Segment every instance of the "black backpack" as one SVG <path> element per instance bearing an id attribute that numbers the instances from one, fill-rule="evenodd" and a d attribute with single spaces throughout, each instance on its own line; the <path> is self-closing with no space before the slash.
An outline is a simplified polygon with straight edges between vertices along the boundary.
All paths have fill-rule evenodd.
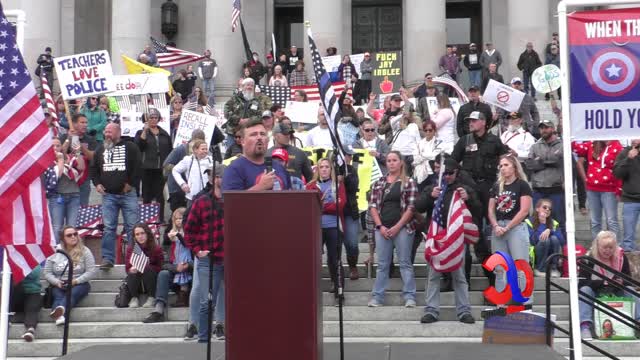
<path id="1" fill-rule="evenodd" d="M 124 308 L 128 307 L 128 304 L 132 297 L 127 284 L 126 280 L 124 280 L 119 287 L 118 292 L 118 293 L 115 297 L 114 305 L 119 308 Z"/>

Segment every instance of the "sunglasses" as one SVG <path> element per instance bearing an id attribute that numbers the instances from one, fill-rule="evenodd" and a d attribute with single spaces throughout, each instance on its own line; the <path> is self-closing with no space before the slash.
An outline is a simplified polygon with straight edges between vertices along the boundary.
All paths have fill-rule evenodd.
<path id="1" fill-rule="evenodd" d="M 367 129 L 363 129 L 364 132 L 375 132 L 375 129 L 371 128 Z"/>
<path id="2" fill-rule="evenodd" d="M 455 174 L 455 170 L 453 171 L 446 171 L 442 174 L 445 176 L 450 176 L 454 174 Z"/>
<path id="3" fill-rule="evenodd" d="M 542 205 L 542 207 L 541 205 L 542 209 L 551 211 L 552 209 L 551 207 L 546 205 Z"/>
<path id="4" fill-rule="evenodd" d="M 79 236 L 79 233 L 77 232 L 72 232 L 74 233 L 69 233 L 65 234 L 65 236 L 66 238 L 70 238 Z"/>

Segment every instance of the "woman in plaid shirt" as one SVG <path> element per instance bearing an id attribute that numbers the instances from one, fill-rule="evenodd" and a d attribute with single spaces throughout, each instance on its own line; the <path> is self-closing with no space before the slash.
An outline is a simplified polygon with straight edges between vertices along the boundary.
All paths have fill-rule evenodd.
<path id="1" fill-rule="evenodd" d="M 295 69 L 289 74 L 289 86 L 301 86 L 310 84 L 309 79 L 305 70 L 305 65 L 303 60 L 297 60 Z"/>
<path id="2" fill-rule="evenodd" d="M 384 294 L 389 277 L 389 268 L 392 258 L 394 246 L 397 250 L 400 270 L 403 283 L 403 296 L 405 300 L 405 307 L 412 308 L 416 306 L 415 298 L 416 288 L 414 273 L 411 256 L 415 223 L 413 218 L 417 193 L 417 186 L 414 180 L 406 175 L 405 164 L 400 153 L 396 151 L 391 151 L 386 158 L 388 174 L 377 181 L 373 186 L 371 192 L 371 199 L 369 205 L 370 215 L 375 225 L 375 245 L 378 258 L 378 265 L 375 283 L 372 292 L 372 299 L 368 302 L 369 307 L 383 306 Z"/>

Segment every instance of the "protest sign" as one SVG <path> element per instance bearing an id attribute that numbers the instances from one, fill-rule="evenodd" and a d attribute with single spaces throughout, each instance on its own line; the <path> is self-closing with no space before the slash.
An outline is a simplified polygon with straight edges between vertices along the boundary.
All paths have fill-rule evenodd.
<path id="1" fill-rule="evenodd" d="M 54 58 L 54 64 L 60 87 L 63 98 L 67 100 L 108 93 L 114 90 L 113 83 L 113 73 L 109 53 L 105 50 L 98 51 L 67 56 Z"/>
<path id="2" fill-rule="evenodd" d="M 557 66 L 552 64 L 548 64 L 538 68 L 533 72 L 531 80 L 534 87 L 538 92 L 543 93 L 548 93 L 556 90 L 560 88 L 561 84 L 561 75 L 560 70 Z"/>
<path id="3" fill-rule="evenodd" d="M 174 147 L 186 143 L 190 140 L 193 130 L 200 129 L 204 131 L 205 135 L 205 141 L 210 145 L 213 133 L 216 123 L 219 119 L 213 116 L 188 110 L 182 110 L 181 116 L 174 143 Z"/>
<path id="4" fill-rule="evenodd" d="M 484 101 L 510 112 L 518 111 L 521 103 L 524 98 L 525 94 L 518 90 L 494 80 L 490 79 L 487 87 L 482 97 Z"/>
<path id="5" fill-rule="evenodd" d="M 120 110 L 120 123 L 122 136 L 134 137 L 139 130 L 143 129 L 144 125 L 142 117 L 143 113 L 138 111 L 125 110 Z M 156 109 L 161 113 L 161 119 L 158 123 L 158 126 L 170 134 L 170 127 L 169 108 L 160 108 Z"/>
<path id="6" fill-rule="evenodd" d="M 426 96 L 429 113 L 432 119 L 434 117 L 436 113 L 439 108 L 438 102 L 436 97 L 427 97 Z M 455 114 L 457 115 L 461 105 L 459 99 L 455 97 L 450 97 L 449 99 L 451 107 Z"/>
<path id="7" fill-rule="evenodd" d="M 297 123 L 303 123 L 316 124 L 318 120 L 318 112 L 320 101 L 314 101 L 306 102 L 288 101 L 285 111 L 285 115 L 290 118 L 292 122 Z"/>
<path id="8" fill-rule="evenodd" d="M 402 51 L 395 51 L 393 52 L 381 52 L 373 54 L 373 67 L 374 69 L 372 75 L 372 92 L 379 92 L 386 94 L 394 92 L 398 92 L 402 84 Z"/>
<path id="9" fill-rule="evenodd" d="M 340 55 L 335 55 L 331 56 L 328 56 L 322 57 L 322 62 L 327 72 L 337 72 L 342 59 Z"/>
<path id="10" fill-rule="evenodd" d="M 168 77 L 163 74 L 155 74 L 140 74 L 118 75 L 114 75 L 114 91 L 107 95 L 112 96 L 137 95 L 142 94 L 165 93 L 169 91 Z"/>
<path id="11" fill-rule="evenodd" d="M 354 66 L 358 75 L 358 78 L 361 78 L 360 67 L 361 62 L 364 60 L 364 53 L 361 53 L 357 54 L 351 54 L 350 57 L 351 62 Z"/>

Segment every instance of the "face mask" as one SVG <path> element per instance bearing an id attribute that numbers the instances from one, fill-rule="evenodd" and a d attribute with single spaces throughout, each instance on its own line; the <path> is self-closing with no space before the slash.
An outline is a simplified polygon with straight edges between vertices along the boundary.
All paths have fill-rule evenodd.
<path id="1" fill-rule="evenodd" d="M 259 57 L 257 56 L 253 56 L 254 61 L 258 61 Z"/>
<path id="2" fill-rule="evenodd" d="M 515 125 L 509 125 L 508 127 L 508 131 L 513 132 L 517 131 L 520 127 Z"/>

